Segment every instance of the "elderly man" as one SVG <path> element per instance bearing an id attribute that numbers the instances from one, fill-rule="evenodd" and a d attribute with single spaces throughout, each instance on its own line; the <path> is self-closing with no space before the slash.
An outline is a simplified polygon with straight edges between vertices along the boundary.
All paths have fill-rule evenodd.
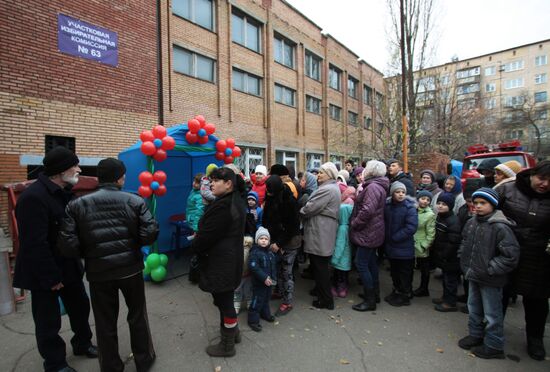
<path id="1" fill-rule="evenodd" d="M 46 154 L 43 160 L 44 172 L 19 197 L 16 208 L 16 215 L 20 238 L 20 248 L 15 265 L 14 287 L 31 290 L 32 312 L 35 328 L 38 350 L 44 360 L 43 364 L 45 371 L 75 371 L 66 362 L 65 343 L 59 333 L 61 326 L 61 316 L 58 300 L 60 296 L 70 319 L 71 328 L 74 333 L 71 342 L 74 355 L 85 355 L 90 358 L 97 358 L 97 349 L 91 342 L 92 334 L 88 321 L 90 309 L 89 301 L 82 280 L 83 268 L 79 259 L 61 257 L 58 253 L 56 242 L 65 208 L 72 196 L 68 188 L 77 184 L 80 171 L 78 157 L 71 151 L 63 147 L 57 147 Z"/>
<path id="2" fill-rule="evenodd" d="M 99 350 L 100 371 L 123 371 L 124 366 L 118 352 L 117 322 L 119 310 L 119 289 L 123 295 L 128 308 L 127 320 L 130 328 L 131 347 L 137 372 L 147 371 L 154 362 L 155 354 L 148 323 L 142 271 L 144 266 L 140 247 L 154 243 L 158 234 L 158 225 L 141 197 L 120 190 L 124 184 L 126 168 L 122 162 L 113 158 L 100 160 L 97 170 L 99 190 L 70 202 L 67 207 L 67 214 L 59 239 L 59 245 L 62 254 L 71 257 L 81 257 L 85 259 L 87 278 L 89 282 Z"/>

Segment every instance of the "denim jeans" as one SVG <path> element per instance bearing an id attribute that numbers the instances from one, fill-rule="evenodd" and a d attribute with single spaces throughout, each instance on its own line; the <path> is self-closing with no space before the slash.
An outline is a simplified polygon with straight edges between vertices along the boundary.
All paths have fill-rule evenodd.
<path id="1" fill-rule="evenodd" d="M 442 280 L 443 288 L 443 296 L 442 298 L 445 303 L 452 306 L 456 306 L 458 286 L 460 278 L 460 271 L 447 271 L 443 270 L 442 272 L 443 276 Z"/>
<path id="2" fill-rule="evenodd" d="M 355 259 L 355 263 L 358 272 L 361 278 L 363 284 L 366 289 L 372 289 L 379 285 L 379 271 L 377 259 L 377 248 L 357 247 Z"/>
<path id="3" fill-rule="evenodd" d="M 482 285 L 476 282 L 469 281 L 469 292 L 468 301 L 469 319 L 468 324 L 470 336 L 484 339 L 484 344 L 487 346 L 497 350 L 504 350 L 504 344 L 503 314 L 502 307 L 502 288 L 491 287 Z M 484 326 L 484 318 L 488 321 Z"/>

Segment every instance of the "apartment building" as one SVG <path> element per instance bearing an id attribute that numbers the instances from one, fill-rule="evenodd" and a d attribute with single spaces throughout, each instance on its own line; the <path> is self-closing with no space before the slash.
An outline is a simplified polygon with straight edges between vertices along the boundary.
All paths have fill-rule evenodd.
<path id="1" fill-rule="evenodd" d="M 248 173 L 257 164 L 284 163 L 298 170 L 313 168 L 328 160 L 340 163 L 346 156 L 361 160 L 373 144 L 371 123 L 381 120 L 379 109 L 385 95 L 383 75 L 330 35 L 322 33 L 322 29 L 285 1 L 277 0 L 252 1 L 248 0 L 172 0 L 165 4 L 162 16 L 163 24 L 162 36 L 164 117 L 166 125 L 183 121 L 199 113 L 217 125 L 217 134 L 224 138 L 232 136 L 244 151 L 238 165 Z"/>

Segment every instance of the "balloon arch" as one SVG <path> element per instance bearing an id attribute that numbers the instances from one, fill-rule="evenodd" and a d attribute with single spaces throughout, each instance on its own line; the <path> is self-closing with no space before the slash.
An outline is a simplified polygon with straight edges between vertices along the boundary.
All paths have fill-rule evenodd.
<path id="1" fill-rule="evenodd" d="M 157 202 L 157 197 L 162 197 L 167 191 L 166 182 L 169 176 L 163 171 L 159 170 L 155 171 L 153 160 L 161 162 L 167 159 L 167 151 L 173 150 L 178 151 L 189 150 L 189 146 L 176 145 L 174 138 L 168 135 L 165 126 L 157 125 L 151 130 L 146 130 L 140 133 L 141 144 L 140 150 L 147 157 L 146 170 L 142 171 L 138 177 L 140 184 L 138 191 L 139 195 L 146 199 L 151 212 L 156 218 Z M 235 141 L 232 137 L 225 140 L 218 140 L 214 135 L 216 128 L 214 124 L 206 122 L 204 116 L 198 115 L 187 123 L 188 131 L 185 135 L 186 141 L 191 145 L 196 145 L 193 149 L 199 151 L 201 146 L 209 142 L 209 138 L 217 140 L 215 144 L 216 151 L 215 158 L 227 164 L 233 163 L 234 159 L 241 156 L 241 149 L 235 145 Z M 150 277 L 154 282 L 162 282 L 165 278 L 167 273 L 168 255 L 159 252 L 158 245 L 156 241 L 152 246 L 149 254 L 144 262 L 143 274 Z"/>

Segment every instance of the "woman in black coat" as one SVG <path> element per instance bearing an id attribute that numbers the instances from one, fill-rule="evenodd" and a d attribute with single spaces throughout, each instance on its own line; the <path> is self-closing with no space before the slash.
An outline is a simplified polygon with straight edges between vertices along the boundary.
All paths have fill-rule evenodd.
<path id="1" fill-rule="evenodd" d="M 229 168 L 218 168 L 211 173 L 211 189 L 216 198 L 209 206 L 200 220 L 198 226 L 198 230 L 192 243 L 191 250 L 198 255 L 200 276 L 199 286 L 203 291 L 212 293 L 214 304 L 218 307 L 220 314 L 221 340 L 219 344 L 209 346 L 206 351 L 210 356 L 227 357 L 235 355 L 235 342 L 241 342 L 237 322 L 237 316 L 233 302 L 234 290 L 239 286 L 242 274 L 243 258 L 243 245 L 245 218 L 245 206 L 239 190 L 235 173 Z"/>

